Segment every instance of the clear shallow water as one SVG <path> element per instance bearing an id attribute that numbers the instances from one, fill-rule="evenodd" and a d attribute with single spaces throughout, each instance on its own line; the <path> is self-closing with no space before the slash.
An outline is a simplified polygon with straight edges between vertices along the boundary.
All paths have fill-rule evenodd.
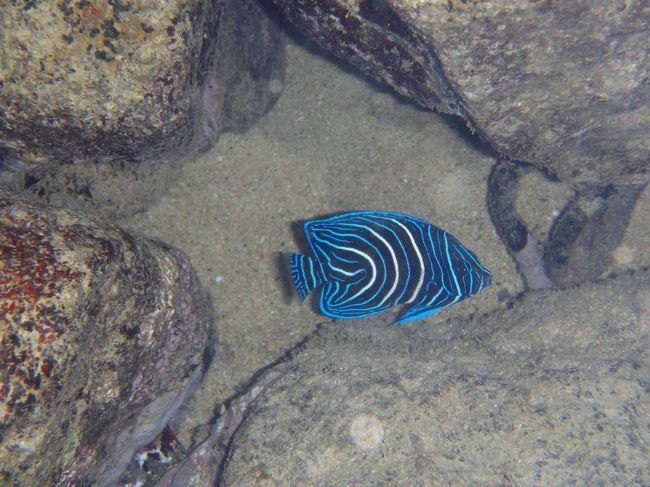
<path id="1" fill-rule="evenodd" d="M 486 180 L 495 158 L 448 118 L 419 109 L 319 55 L 290 43 L 288 47 L 288 72 L 283 94 L 275 107 L 246 134 L 224 134 L 210 152 L 185 164 L 179 177 L 148 212 L 120 222 L 124 226 L 182 249 L 191 259 L 201 279 L 212 294 L 216 312 L 220 354 L 201 387 L 188 405 L 188 415 L 180 434 L 182 440 L 194 425 L 208 422 L 220 404 L 244 385 L 255 371 L 277 359 L 282 353 L 310 333 L 326 318 L 315 313 L 310 305 L 288 298 L 284 284 L 288 270 L 280 267 L 280 255 L 297 249 L 292 223 L 319 215 L 350 210 L 375 209 L 398 211 L 418 216 L 450 232 L 475 252 L 483 264 L 493 272 L 494 284 L 482 294 L 411 326 L 432 326 L 448 317 L 486 312 L 503 305 L 497 297 L 515 295 L 524 289 L 515 265 L 492 226 L 485 204 Z M 524 178 L 518 209 L 533 231 L 542 237 L 570 194 L 570 188 L 533 176 Z M 650 261 L 650 238 L 642 228 L 650 228 L 648 191 L 642 196 L 622 245 L 620 266 L 629 266 L 640 260 Z M 377 317 L 389 327 L 399 309 Z"/>

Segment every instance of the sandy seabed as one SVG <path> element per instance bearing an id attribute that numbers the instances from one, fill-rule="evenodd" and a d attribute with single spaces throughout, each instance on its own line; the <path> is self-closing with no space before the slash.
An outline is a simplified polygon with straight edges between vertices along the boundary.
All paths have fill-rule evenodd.
<path id="1" fill-rule="evenodd" d="M 180 435 L 186 441 L 192 427 L 210 421 L 221 404 L 246 385 L 256 371 L 274 361 L 328 319 L 316 313 L 312 306 L 286 294 L 287 269 L 282 266 L 282 256 L 299 248 L 294 222 L 333 212 L 368 209 L 398 211 L 418 216 L 448 231 L 469 247 L 494 274 L 494 286 L 458 305 L 404 327 L 404 334 L 412 327 L 432 326 L 450 317 L 490 312 L 524 289 L 516 267 L 493 228 L 485 205 L 486 179 L 497 156 L 475 138 L 456 119 L 423 110 L 315 51 L 290 42 L 287 49 L 288 67 L 283 94 L 275 106 L 246 134 L 224 134 L 211 151 L 184 164 L 178 177 L 147 212 L 121 221 L 121 226 L 178 247 L 188 255 L 214 302 L 219 352 L 200 389 L 189 402 Z M 518 209 L 533 231 L 543 236 L 571 193 L 569 187 L 533 174 L 524 178 Z M 614 263 L 627 268 L 650 262 L 650 214 L 650 198 L 647 190 L 640 200 Z M 397 310 L 374 317 L 390 327 Z"/>

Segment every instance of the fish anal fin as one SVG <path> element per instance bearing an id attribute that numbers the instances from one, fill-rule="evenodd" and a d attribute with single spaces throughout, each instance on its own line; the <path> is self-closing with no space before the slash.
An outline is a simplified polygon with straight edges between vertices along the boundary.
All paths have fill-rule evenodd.
<path id="1" fill-rule="evenodd" d="M 397 319 L 394 324 L 397 325 L 408 322 L 417 320 L 423 318 L 432 314 L 440 310 L 442 307 L 435 305 L 424 305 L 420 306 L 415 306 L 410 308 Z"/>

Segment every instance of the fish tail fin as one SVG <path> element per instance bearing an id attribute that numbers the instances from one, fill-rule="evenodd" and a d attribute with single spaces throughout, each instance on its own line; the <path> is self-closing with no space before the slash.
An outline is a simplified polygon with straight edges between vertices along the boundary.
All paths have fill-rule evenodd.
<path id="1" fill-rule="evenodd" d="M 322 274 L 318 265 L 312 257 L 295 253 L 290 254 L 290 262 L 291 276 L 300 299 L 303 300 L 319 285 L 323 282 Z"/>

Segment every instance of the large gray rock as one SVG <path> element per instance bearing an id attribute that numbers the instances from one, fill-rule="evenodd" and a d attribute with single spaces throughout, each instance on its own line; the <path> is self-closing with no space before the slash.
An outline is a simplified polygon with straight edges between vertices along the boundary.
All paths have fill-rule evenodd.
<path id="1" fill-rule="evenodd" d="M 606 183 L 640 183 L 648 180 L 650 155 L 650 92 L 647 81 L 650 64 L 647 47 L 650 43 L 650 10 L 644 2 L 612 2 L 608 0 L 586 0 L 567 2 L 531 2 L 527 0 L 479 2 L 430 0 L 273 0 L 300 30 L 323 47 L 425 107 L 459 115 L 497 150 L 510 158 L 530 162 L 566 181 Z"/>
<path id="2" fill-rule="evenodd" d="M 121 474 L 136 448 L 153 439 L 197 385 L 212 354 L 212 308 L 186 256 L 162 244 L 132 236 L 116 227 L 87 220 L 72 212 L 41 207 L 0 189 L 0 358 L 2 365 L 0 392 L 0 477 L 2 485 L 111 485 Z"/>
<path id="3" fill-rule="evenodd" d="M 650 430 L 650 271 L 562 291 L 542 291 L 525 296 L 511 309 L 467 321 L 449 320 L 433 326 L 388 327 L 376 320 L 337 322 L 321 328 L 285 368 L 282 375 L 253 402 L 234 439 L 223 472 L 223 485 L 399 485 L 408 486 L 539 485 L 650 485 Z"/>

